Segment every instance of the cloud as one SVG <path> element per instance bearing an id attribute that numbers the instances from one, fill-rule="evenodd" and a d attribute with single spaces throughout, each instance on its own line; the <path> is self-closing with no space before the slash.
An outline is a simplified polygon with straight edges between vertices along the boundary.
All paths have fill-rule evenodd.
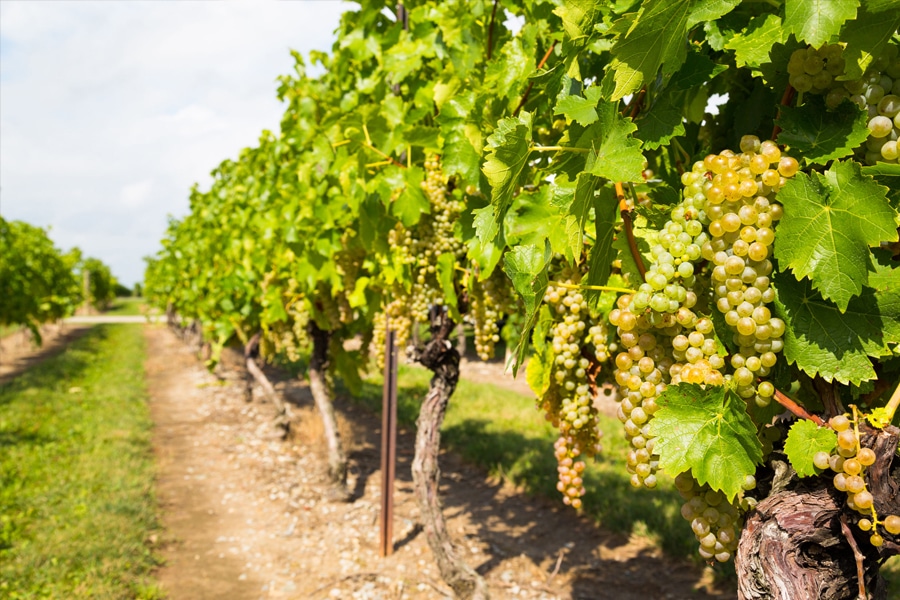
<path id="1" fill-rule="evenodd" d="M 312 49 L 329 50 L 340 14 L 354 5 L 338 2 L 278 2 L 228 3 L 186 2 L 28 2 L 0 1 L 0 52 L 2 56 L 0 116 L 0 215 L 52 228 L 51 236 L 63 249 L 78 244 L 87 255 L 101 257 L 127 285 L 143 278 L 143 256 L 157 251 L 170 214 L 180 217 L 187 213 L 189 188 L 195 181 L 208 188 L 209 174 L 223 159 L 236 157 L 241 148 L 255 144 L 262 129 L 277 130 L 283 107 L 275 98 L 276 77 L 293 71 L 292 47 L 305 55 Z"/>

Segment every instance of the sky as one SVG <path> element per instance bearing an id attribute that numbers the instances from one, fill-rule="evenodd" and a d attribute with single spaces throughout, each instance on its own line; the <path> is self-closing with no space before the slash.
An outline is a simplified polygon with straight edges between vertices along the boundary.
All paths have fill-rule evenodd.
<path id="1" fill-rule="evenodd" d="M 284 106 L 276 99 L 277 76 L 293 72 L 292 48 L 307 56 L 311 49 L 330 50 L 341 13 L 355 5 L 331 0 L 229 2 L 87 1 L 59 1 L 1 0 L 0 5 L 0 216 L 50 228 L 50 238 L 64 251 L 74 246 L 108 264 L 119 281 L 129 287 L 143 279 L 144 257 L 156 253 L 170 215 L 179 218 L 187 215 L 189 189 L 195 181 L 207 190 L 211 181 L 209 174 L 223 159 L 236 157 L 243 147 L 255 145 L 263 128 L 277 131 Z"/>

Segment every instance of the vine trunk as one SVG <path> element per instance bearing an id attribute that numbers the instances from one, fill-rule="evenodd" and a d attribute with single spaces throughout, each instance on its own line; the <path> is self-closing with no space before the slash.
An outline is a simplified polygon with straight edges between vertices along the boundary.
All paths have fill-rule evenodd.
<path id="1" fill-rule="evenodd" d="M 431 328 L 432 338 L 422 349 L 417 348 L 414 359 L 433 372 L 428 392 L 421 407 L 417 423 L 417 433 L 414 458 L 412 466 L 415 493 L 424 531 L 444 581 L 453 589 L 457 597 L 467 600 L 485 600 L 489 597 L 486 584 L 481 576 L 460 558 L 449 536 L 443 514 L 439 491 L 440 471 L 438 461 L 440 446 L 440 428 L 444 419 L 449 401 L 459 379 L 459 353 L 448 340 L 454 325 L 445 313 L 433 311 Z"/>

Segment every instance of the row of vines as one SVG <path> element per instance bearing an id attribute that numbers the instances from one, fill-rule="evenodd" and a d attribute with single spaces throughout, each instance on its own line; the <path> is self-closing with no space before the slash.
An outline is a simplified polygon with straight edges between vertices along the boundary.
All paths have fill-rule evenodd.
<path id="1" fill-rule="evenodd" d="M 78 307 L 84 304 L 100 308 L 107 306 L 116 296 L 117 283 L 108 266 L 97 258 L 85 258 L 77 247 L 65 253 L 55 246 L 45 230 L 21 221 L 8 221 L 0 217 L 0 279 L 3 283 L 3 290 L 0 294 L 0 327 L 26 327 L 39 343 L 41 339 L 40 326 L 72 315 Z"/>
<path id="2" fill-rule="evenodd" d="M 192 189 L 190 216 L 171 221 L 161 252 L 147 263 L 147 294 L 181 320 L 197 321 L 216 352 L 240 340 L 253 367 L 257 356 L 309 357 L 309 381 L 326 425 L 336 497 L 346 497 L 346 465 L 330 401 L 334 375 L 354 391 L 364 370 L 383 361 L 385 330 L 393 329 L 410 357 L 435 372 L 421 411 L 413 471 L 426 534 L 445 579 L 460 597 L 487 597 L 482 578 L 458 558 L 444 528 L 437 496 L 439 427 L 459 374 L 459 356 L 450 336 L 459 322 L 474 326 L 479 356 L 491 358 L 503 322 L 516 331 L 512 371 L 523 366 L 540 408 L 558 429 L 559 490 L 565 503 L 579 509 L 586 501 L 581 479 L 586 457 L 603 458 L 594 397 L 605 383 L 618 387 L 619 419 L 631 446 L 627 465 L 635 488 L 654 488 L 662 476 L 672 477 L 685 502 L 682 513 L 707 561 L 736 561 L 740 598 L 884 598 L 879 564 L 900 551 L 900 485 L 896 472 L 900 313 L 898 135 L 900 131 L 900 8 L 892 0 L 843 0 L 836 2 L 725 0 L 412 0 L 400 6 L 372 1 L 343 15 L 332 51 L 309 56 L 325 73 L 311 78 L 299 53 L 294 73 L 281 77 L 278 95 L 286 106 L 279 133 L 264 131 L 257 145 L 218 165 L 209 190 Z"/>

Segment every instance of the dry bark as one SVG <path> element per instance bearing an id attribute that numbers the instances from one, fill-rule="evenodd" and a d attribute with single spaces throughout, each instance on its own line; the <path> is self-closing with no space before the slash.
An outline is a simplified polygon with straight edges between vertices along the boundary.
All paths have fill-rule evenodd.
<path id="1" fill-rule="evenodd" d="M 252 384 L 254 380 L 260 385 L 266 397 L 276 408 L 275 424 L 283 431 L 285 437 L 290 431 L 291 414 L 289 406 L 275 389 L 273 385 L 255 360 L 259 357 L 259 341 L 262 334 L 258 333 L 251 337 L 245 346 L 244 353 L 247 371 L 251 377 L 247 380 L 248 394 L 248 401 L 252 399 Z"/>
<path id="2" fill-rule="evenodd" d="M 332 500 L 349 501 L 351 497 L 347 484 L 347 460 L 341 440 L 335 416 L 331 390 L 326 378 L 328 363 L 328 351 L 331 334 L 319 328 L 315 321 L 311 320 L 309 326 L 313 349 L 309 367 L 309 381 L 310 389 L 322 419 L 328 452 L 329 473 L 333 486 Z"/>
<path id="3" fill-rule="evenodd" d="M 417 433 L 412 471 L 417 502 L 421 515 L 423 529 L 444 581 L 452 588 L 458 597 L 463 599 L 484 600 L 488 599 L 488 589 L 482 577 L 461 559 L 450 538 L 444 518 L 439 492 L 440 469 L 438 463 L 438 456 L 440 449 L 440 428 L 444 419 L 450 396 L 454 391 L 459 378 L 459 353 L 448 340 L 454 324 L 445 313 L 432 311 L 431 339 L 424 347 L 416 350 L 414 359 L 433 372 L 429 390 L 421 407 L 417 423 Z"/>
<path id="4" fill-rule="evenodd" d="M 835 490 L 828 476 L 799 479 L 783 458 L 771 462 L 775 475 L 769 495 L 749 514 L 740 539 L 736 560 L 739 600 L 793 600 L 801 598 L 828 600 L 885 599 L 887 595 L 885 583 L 878 573 L 881 561 L 900 552 L 899 539 L 879 529 L 885 544 L 879 549 L 868 543 L 870 533 L 862 532 L 856 525 L 862 515 L 846 507 L 846 493 Z M 873 494 L 878 515 L 882 518 L 890 514 L 900 514 L 897 473 L 893 468 L 899 430 L 892 426 L 880 431 L 865 427 L 862 444 L 873 449 L 879 459 L 867 471 L 866 478 L 869 491 Z M 855 543 L 862 555 L 863 582 L 860 586 L 856 555 L 842 525 L 842 519 L 849 524 Z"/>

